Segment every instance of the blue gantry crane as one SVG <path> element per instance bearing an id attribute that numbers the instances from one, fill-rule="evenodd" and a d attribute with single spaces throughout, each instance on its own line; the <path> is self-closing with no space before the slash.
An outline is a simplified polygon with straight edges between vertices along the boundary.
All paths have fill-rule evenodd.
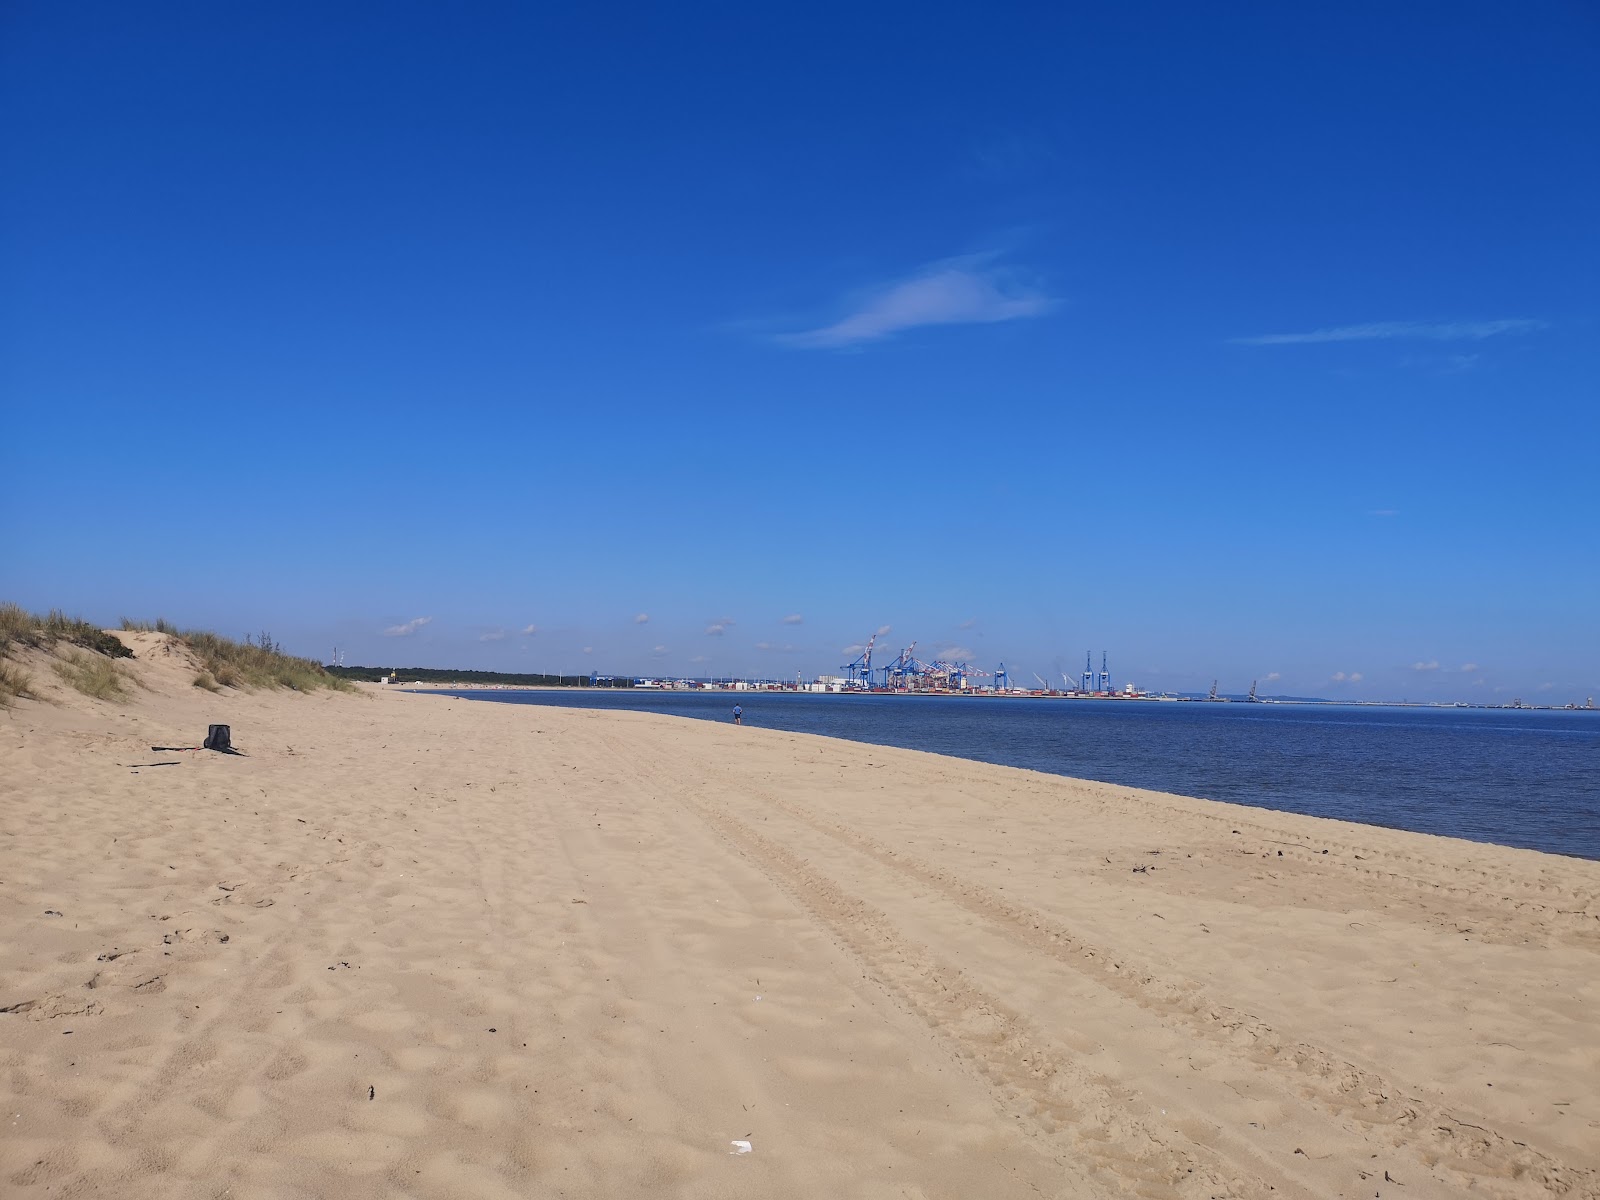
<path id="1" fill-rule="evenodd" d="M 861 654 L 841 668 L 846 671 L 848 682 L 870 688 L 872 684 L 872 655 L 877 633 L 870 636 Z"/>

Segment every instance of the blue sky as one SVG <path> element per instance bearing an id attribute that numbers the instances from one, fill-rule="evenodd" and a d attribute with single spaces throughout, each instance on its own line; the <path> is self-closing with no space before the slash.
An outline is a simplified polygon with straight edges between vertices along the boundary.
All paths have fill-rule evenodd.
<path id="1" fill-rule="evenodd" d="M 1373 698 L 1578 699 L 1600 692 L 1600 474 L 1597 10 L 1585 2 L 1527 4 L 694 6 L 584 12 L 520 5 L 8 5 L 3 16 L 0 337 L 7 479 L 0 595 L 101 619 L 155 615 L 235 634 L 266 628 L 297 652 L 376 665 L 786 675 L 834 670 L 868 634 L 1052 677 L 1106 648 L 1119 683 Z"/>

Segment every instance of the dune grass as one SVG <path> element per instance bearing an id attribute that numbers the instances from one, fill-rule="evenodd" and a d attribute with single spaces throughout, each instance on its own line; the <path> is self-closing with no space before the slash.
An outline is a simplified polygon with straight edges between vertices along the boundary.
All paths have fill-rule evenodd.
<path id="1" fill-rule="evenodd" d="M 55 672 L 74 689 L 92 698 L 116 701 L 125 699 L 132 684 L 132 677 L 114 661 L 106 656 L 74 649 L 69 652 L 64 660 L 54 665 Z"/>
<path id="2" fill-rule="evenodd" d="M 120 628 L 125 631 L 156 632 L 173 635 L 177 635 L 181 632 L 175 625 L 159 617 L 153 622 L 138 620 L 122 617 L 120 621 Z"/>
<path id="3" fill-rule="evenodd" d="M 257 639 L 248 638 L 240 642 L 204 631 L 190 631 L 177 635 L 193 652 L 202 670 L 219 687 L 281 687 L 304 692 L 325 688 L 342 691 L 356 690 L 349 682 L 331 675 L 315 660 L 286 654 L 265 632 Z M 195 686 L 207 686 L 197 677 Z"/>
<path id="4" fill-rule="evenodd" d="M 33 698 L 31 687 L 31 677 L 24 671 L 4 661 L 0 661 L 0 708 L 8 708 L 16 698 Z"/>
<path id="5" fill-rule="evenodd" d="M 305 693 L 323 688 L 348 692 L 356 690 L 349 681 L 331 675 L 316 661 L 285 653 L 267 632 L 237 641 L 206 631 L 182 631 L 163 618 L 150 622 L 121 618 L 122 630 L 163 633 L 189 648 L 199 667 L 193 686 L 215 691 L 225 687 L 287 688 Z M 92 655 L 81 655 L 76 650 L 55 667 L 58 674 L 83 693 L 110 699 L 119 697 L 133 677 L 112 669 L 114 659 L 134 656 L 132 651 L 113 635 L 79 618 L 68 618 L 59 608 L 42 617 L 10 602 L 0 602 L 0 659 L 14 648 L 30 647 L 48 650 L 63 642 Z M 0 682 L 0 694 L 6 702 L 26 692 L 27 676 L 9 666 Z"/>
<path id="6" fill-rule="evenodd" d="M 69 618 L 59 609 L 53 609 L 43 617 L 33 614 L 13 603 L 0 603 L 0 655 L 4 655 L 14 646 L 48 649 L 63 641 L 110 658 L 132 657 L 132 652 L 115 637 L 81 618 Z"/>

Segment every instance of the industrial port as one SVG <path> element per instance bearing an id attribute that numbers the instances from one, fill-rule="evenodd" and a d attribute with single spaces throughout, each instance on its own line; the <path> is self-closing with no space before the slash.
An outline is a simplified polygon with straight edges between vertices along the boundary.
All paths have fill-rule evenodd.
<path id="1" fill-rule="evenodd" d="M 739 690 L 901 694 L 1043 697 L 1163 701 L 1195 700 L 1199 697 L 1147 692 L 1126 681 L 1120 689 L 1113 686 L 1108 652 L 1103 651 L 1099 671 L 1094 670 L 1091 652 L 1086 652 L 1083 674 L 1075 678 L 1062 674 L 1060 687 L 1034 672 L 1038 687 L 1017 686 L 1003 662 L 990 672 L 970 663 L 939 658 L 925 660 L 917 657 L 915 640 L 886 662 L 874 663 L 877 634 L 873 634 L 853 660 L 840 666 L 840 675 L 822 675 L 813 680 L 743 680 L 635 679 L 631 686 L 672 690 Z M 1218 696 L 1214 684 L 1210 700 L 1224 702 L 1232 698 Z M 1247 701 L 1256 702 L 1254 682 Z"/>

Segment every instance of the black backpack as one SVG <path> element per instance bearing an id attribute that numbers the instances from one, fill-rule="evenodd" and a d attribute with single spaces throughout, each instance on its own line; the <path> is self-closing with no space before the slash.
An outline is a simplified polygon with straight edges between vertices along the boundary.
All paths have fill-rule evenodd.
<path id="1" fill-rule="evenodd" d="M 208 733 L 202 748 L 227 753 L 232 753 L 231 740 L 231 731 L 228 725 L 213 724 L 208 726 Z"/>

